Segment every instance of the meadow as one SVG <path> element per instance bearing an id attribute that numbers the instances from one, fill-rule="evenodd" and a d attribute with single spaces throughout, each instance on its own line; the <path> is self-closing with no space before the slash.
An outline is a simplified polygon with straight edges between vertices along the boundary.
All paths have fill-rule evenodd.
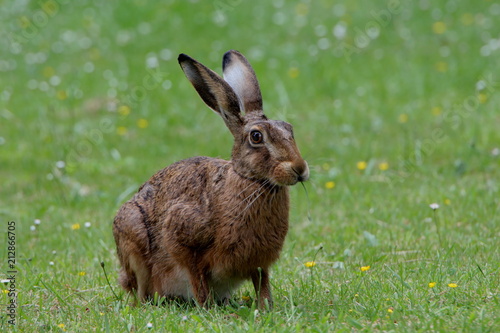
<path id="1" fill-rule="evenodd" d="M 495 1 L 444 0 L 266 1 L 217 0 L 199 1 L 109 1 L 28 0 L 3 2 L 0 17 L 0 185 L 1 256 L 0 331 L 38 332 L 486 332 L 500 332 L 500 24 L 500 5 Z M 297 143 L 312 172 L 310 181 L 291 188 L 290 230 L 281 257 L 271 271 L 275 305 L 273 311 L 256 311 L 252 284 L 245 284 L 234 293 L 231 305 L 206 309 L 182 303 L 131 305 L 132 301 L 117 285 L 118 262 L 111 227 L 116 210 L 156 171 L 180 159 L 201 155 L 230 159 L 232 137 L 221 120 L 203 104 L 177 64 L 178 53 L 185 53 L 221 73 L 221 56 L 229 49 L 239 50 L 250 60 L 260 81 L 267 116 L 293 123 Z M 9 302 L 16 301 L 15 316 L 9 316 Z"/>

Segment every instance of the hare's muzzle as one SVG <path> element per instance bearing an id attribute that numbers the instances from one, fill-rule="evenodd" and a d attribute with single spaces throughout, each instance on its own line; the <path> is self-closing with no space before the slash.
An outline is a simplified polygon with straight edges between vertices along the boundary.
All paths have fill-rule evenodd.
<path id="1" fill-rule="evenodd" d="M 298 159 L 294 161 L 289 161 L 281 162 L 276 168 L 274 174 L 274 179 L 279 185 L 286 186 L 294 185 L 298 182 L 302 182 L 308 180 L 309 176 L 309 170 L 308 165 L 306 161 L 302 159 Z"/>
<path id="2" fill-rule="evenodd" d="M 307 181 L 309 178 L 309 170 L 307 162 L 302 159 L 297 162 L 291 166 L 292 170 L 294 171 L 297 176 L 297 181 L 300 182 Z"/>

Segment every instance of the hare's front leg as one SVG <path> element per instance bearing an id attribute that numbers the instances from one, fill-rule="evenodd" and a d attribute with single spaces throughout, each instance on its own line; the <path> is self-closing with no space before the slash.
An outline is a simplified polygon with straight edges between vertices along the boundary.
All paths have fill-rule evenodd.
<path id="1" fill-rule="evenodd" d="M 203 261 L 203 253 L 213 242 L 214 229 L 208 216 L 208 209 L 197 203 L 186 203 L 182 202 L 173 205 L 168 209 L 164 224 L 167 232 L 165 239 L 169 249 L 168 252 L 177 262 L 187 268 L 192 291 L 195 299 L 200 306 L 206 306 L 210 296 L 210 288 L 209 284 L 207 263 Z"/>
<path id="2" fill-rule="evenodd" d="M 195 299 L 197 303 L 201 306 L 207 307 L 210 303 L 210 288 L 208 284 L 208 280 L 206 275 L 196 265 L 196 263 L 192 263 L 189 268 L 191 288 Z"/>
<path id="3" fill-rule="evenodd" d="M 262 311 L 268 307 L 271 309 L 273 305 L 272 297 L 270 287 L 269 279 L 269 275 L 267 269 L 259 268 L 253 272 L 252 272 L 251 276 L 252 280 L 256 293 L 257 297 L 257 302 L 258 306 Z M 267 306 L 266 305 L 266 299 L 267 301 Z"/>

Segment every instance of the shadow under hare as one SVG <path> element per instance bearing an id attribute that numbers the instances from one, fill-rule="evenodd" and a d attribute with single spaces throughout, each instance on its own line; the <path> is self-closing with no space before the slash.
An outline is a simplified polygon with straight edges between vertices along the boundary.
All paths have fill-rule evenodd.
<path id="1" fill-rule="evenodd" d="M 194 299 L 198 304 L 206 306 L 214 301 L 227 301 L 232 290 L 245 280 L 251 279 L 255 288 L 259 307 L 272 306 L 269 278 L 269 267 L 278 259 L 288 230 L 289 204 L 288 186 L 308 180 L 309 168 L 296 146 L 291 124 L 281 121 L 269 120 L 262 111 L 262 98 L 256 75 L 245 57 L 237 51 L 227 51 L 223 58 L 224 78 L 185 54 L 180 54 L 178 60 L 185 74 L 205 103 L 222 118 L 234 137 L 231 161 L 207 157 L 195 157 L 177 162 L 158 172 L 142 185 L 136 194 L 120 208 L 114 220 L 113 232 L 121 265 L 120 282 L 125 290 L 136 293 L 141 301 L 153 298 L 155 294 L 169 298 Z"/>

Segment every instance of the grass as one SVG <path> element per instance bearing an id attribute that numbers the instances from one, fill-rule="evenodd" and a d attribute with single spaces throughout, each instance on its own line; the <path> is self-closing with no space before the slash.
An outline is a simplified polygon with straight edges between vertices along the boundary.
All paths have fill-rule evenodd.
<path id="1" fill-rule="evenodd" d="M 500 93 L 499 5 L 492 1 L 337 1 L 291 1 L 170 1 L 72 2 L 56 0 L 13 2 L 2 6 L 0 49 L 0 179 L 0 215 L 5 232 L 1 247 L 3 280 L 7 275 L 7 221 L 16 221 L 16 283 L 18 305 L 16 327 L 2 311 L 0 326 L 2 331 L 78 332 L 83 331 L 214 331 L 218 332 L 439 331 L 494 332 L 500 330 L 499 307 L 500 167 Z M 176 63 L 177 53 L 187 53 L 220 73 L 221 54 L 233 48 L 245 53 L 259 75 L 267 116 L 294 123 L 296 140 L 313 173 L 305 191 L 300 185 L 292 189 L 291 229 L 281 258 L 272 271 L 275 310 L 256 313 L 250 283 L 235 292 L 232 306 L 205 309 L 181 304 L 129 306 L 130 300 L 117 286 L 117 259 L 110 225 L 117 209 L 156 171 L 182 158 L 199 155 L 229 157 L 232 138 L 219 119 L 203 105 Z M 100 263 L 104 263 L 111 285 L 107 282 Z M 441 205 L 436 211 L 429 207 L 431 202 Z M 1 295 L 3 305 L 9 301 L 8 294 Z"/>

